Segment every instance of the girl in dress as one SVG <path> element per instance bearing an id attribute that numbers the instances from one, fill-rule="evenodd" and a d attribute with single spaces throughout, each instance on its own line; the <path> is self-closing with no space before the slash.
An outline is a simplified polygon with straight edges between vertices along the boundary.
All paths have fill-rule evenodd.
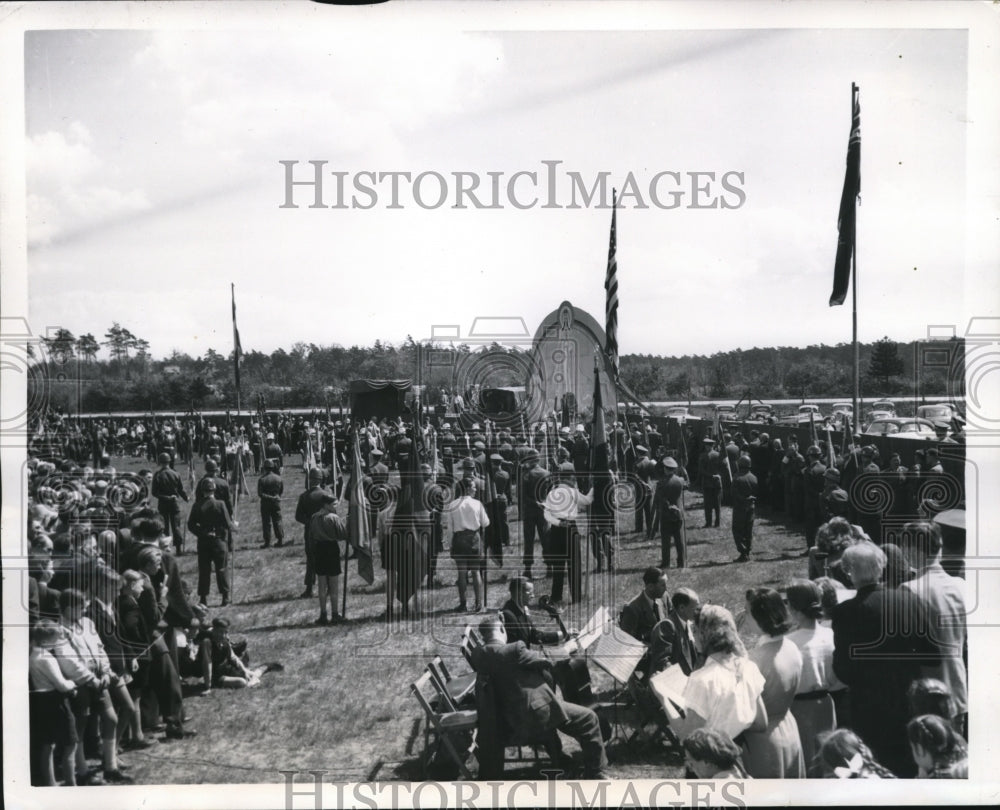
<path id="1" fill-rule="evenodd" d="M 810 580 L 795 579 L 784 589 L 790 616 L 797 627 L 786 636 L 796 645 L 802 657 L 802 665 L 799 682 L 791 708 L 797 724 L 805 762 L 808 768 L 814 761 L 818 752 L 818 737 L 837 728 L 837 715 L 833 693 L 846 689 L 833 672 L 833 634 L 830 628 L 817 623 L 823 617 L 822 594 L 818 585 Z"/>
<path id="2" fill-rule="evenodd" d="M 762 697 L 768 720 L 766 728 L 759 730 L 748 730 L 744 736 L 746 752 L 744 761 L 748 772 L 755 778 L 806 778 L 805 767 L 798 726 L 791 709 L 799 685 L 803 662 L 798 647 L 785 635 L 792 627 L 788 611 L 780 593 L 770 588 L 757 588 L 747 592 L 748 607 L 751 615 L 764 634 L 748 656 L 757 666 L 764 679 Z"/>

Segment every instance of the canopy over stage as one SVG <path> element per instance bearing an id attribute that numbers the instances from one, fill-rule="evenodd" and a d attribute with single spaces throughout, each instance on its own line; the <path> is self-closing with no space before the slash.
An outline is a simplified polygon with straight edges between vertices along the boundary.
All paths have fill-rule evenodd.
<path id="1" fill-rule="evenodd" d="M 618 398 L 610 363 L 604 351 L 606 339 L 604 331 L 590 314 L 565 301 L 543 319 L 533 338 L 531 371 L 526 383 L 527 397 L 533 411 L 551 412 L 562 407 L 566 396 L 570 396 L 572 404 L 570 410 L 578 414 L 593 414 L 595 356 L 597 356 L 603 405 L 606 410 L 616 411 Z"/>
<path id="2" fill-rule="evenodd" d="M 352 417 L 361 419 L 378 418 L 396 418 L 404 412 L 406 392 L 412 388 L 411 380 L 355 380 L 350 383 L 351 411 Z"/>

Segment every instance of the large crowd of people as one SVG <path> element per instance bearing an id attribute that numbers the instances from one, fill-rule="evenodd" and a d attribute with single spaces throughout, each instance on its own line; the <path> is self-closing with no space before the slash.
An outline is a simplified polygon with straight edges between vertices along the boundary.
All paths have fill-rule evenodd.
<path id="1" fill-rule="evenodd" d="M 965 776 L 967 693 L 963 582 L 941 568 L 942 538 L 925 485 L 943 471 L 934 446 L 917 448 L 907 468 L 896 453 L 883 464 L 875 447 L 783 444 L 765 431 L 696 433 L 683 423 L 661 433 L 652 419 L 610 421 L 603 442 L 583 424 L 559 427 L 555 420 L 516 430 L 435 418 L 415 432 L 400 419 L 357 421 L 262 413 L 243 419 L 97 419 L 85 425 L 55 418 L 40 426 L 28 450 L 28 510 L 31 640 L 30 670 L 32 774 L 37 785 L 130 782 L 119 756 L 128 751 L 188 736 L 182 678 L 200 679 L 203 689 L 252 685 L 260 675 L 230 640 L 225 619 L 208 620 L 213 578 L 221 607 L 232 601 L 227 564 L 239 526 L 235 504 L 254 475 L 264 548 L 293 541 L 284 523 L 293 498 L 306 559 L 303 598 L 319 598 L 318 625 L 341 623 L 336 596 L 352 532 L 336 506 L 346 497 L 355 450 L 362 463 L 367 526 L 386 577 L 386 618 L 421 612 L 420 589 L 442 587 L 437 558 L 447 549 L 456 566 L 457 612 L 485 613 L 487 566 L 517 547 L 519 575 L 510 580 L 510 601 L 480 624 L 484 645 L 474 658 L 480 714 L 492 715 L 494 744 L 512 729 L 534 728 L 561 760 L 558 731 L 580 739 L 586 777 L 603 776 L 607 764 L 600 724 L 591 709 L 577 704 L 557 665 L 529 649 L 566 638 L 537 629 L 530 617 L 535 591 L 548 582 L 546 603 L 555 614 L 583 601 L 583 567 L 614 571 L 619 548 L 604 516 L 632 521 L 641 538 L 659 538 L 659 565 L 646 569 L 640 593 L 620 609 L 620 628 L 648 647 L 629 684 L 635 707 L 666 727 L 697 776 L 728 774 L 759 778 Z M 803 577 L 747 591 L 744 625 L 681 582 L 668 582 L 670 568 L 683 579 L 690 533 L 717 528 L 728 506 L 737 565 L 753 558 L 755 522 L 761 512 L 802 530 Z M 681 717 L 668 722 L 650 691 L 649 680 L 673 664 L 687 676 Z M 854 501 L 854 480 L 867 473 L 891 482 L 893 496 L 879 514 Z M 199 572 L 194 589 L 181 578 L 176 557 L 195 551 Z M 704 524 L 690 527 L 685 494 L 696 489 L 703 498 Z M 497 756 L 480 730 L 480 774 L 496 773 Z M 119 474 L 112 455 L 149 460 L 137 473 Z M 608 444 L 608 465 L 594 467 L 592 445 Z M 882 520 L 903 526 L 886 542 Z M 509 522 L 514 513 L 521 524 L 519 549 Z M 306 483 L 291 473 L 299 453 Z"/>

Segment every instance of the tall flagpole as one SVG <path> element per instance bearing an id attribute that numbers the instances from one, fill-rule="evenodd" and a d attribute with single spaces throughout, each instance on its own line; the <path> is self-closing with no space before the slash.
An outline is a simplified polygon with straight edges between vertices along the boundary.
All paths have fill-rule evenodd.
<path id="1" fill-rule="evenodd" d="M 853 388 L 852 409 L 856 420 L 859 415 L 860 389 L 860 356 L 858 340 L 857 300 L 858 294 L 857 245 L 857 217 L 855 213 L 854 226 L 852 236 L 852 334 L 853 356 Z M 852 82 L 852 116 L 859 94 L 859 86 Z"/>

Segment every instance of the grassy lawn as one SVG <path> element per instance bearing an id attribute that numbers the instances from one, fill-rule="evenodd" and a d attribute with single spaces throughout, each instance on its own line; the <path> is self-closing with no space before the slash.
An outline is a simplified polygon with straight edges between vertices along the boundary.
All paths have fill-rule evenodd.
<path id="1" fill-rule="evenodd" d="M 214 690 L 210 695 L 184 701 L 196 738 L 122 755 L 138 784 L 282 782 L 281 770 L 326 770 L 326 780 L 421 779 L 414 762 L 423 742 L 422 712 L 408 689 L 434 654 L 442 655 L 453 674 L 469 671 L 457 648 L 464 626 L 478 617 L 448 612 L 458 604 L 454 568 L 446 551 L 439 559 L 439 576 L 448 586 L 422 592 L 426 617 L 416 621 L 385 624 L 384 576 L 376 562 L 376 581 L 368 587 L 350 562 L 346 623 L 327 627 L 315 626 L 319 600 L 297 598 L 303 589 L 304 557 L 301 528 L 293 519 L 295 503 L 305 484 L 298 457 L 288 456 L 285 470 L 286 494 L 282 510 L 289 547 L 262 549 L 258 501 L 244 496 L 239 503 L 232 604 L 221 609 L 213 581 L 210 616 L 224 616 L 232 622 L 232 636 L 248 638 L 252 665 L 274 661 L 284 664 L 284 671 L 264 674 L 260 687 L 239 691 Z M 671 589 L 685 585 L 697 591 L 703 602 L 721 603 L 737 614 L 742 609 L 745 589 L 754 585 L 777 585 L 805 573 L 803 532 L 759 518 L 751 563 L 735 564 L 728 509 L 724 507 L 721 528 L 704 530 L 700 494 L 687 493 L 688 569 L 667 572 Z M 566 609 L 565 624 L 579 628 L 602 603 L 616 613 L 640 589 L 642 569 L 659 561 L 659 546 L 631 531 L 635 523 L 631 515 L 622 516 L 617 569 L 613 574 L 589 574 L 589 598 Z M 615 742 L 609 746 L 609 777 L 663 778 L 680 774 L 660 753 Z M 488 606 L 497 608 L 508 598 L 504 579 L 520 572 L 520 525 L 511 509 L 511 545 L 502 568 L 490 562 Z M 198 575 L 193 536 L 179 562 L 185 581 L 193 587 Z M 595 692 L 614 687 L 609 677 L 591 667 Z M 130 471 L 149 465 L 130 459 L 114 459 L 119 470 Z M 536 579 L 545 566 L 535 562 L 536 593 L 548 593 L 551 582 Z M 256 478 L 248 477 L 249 488 L 255 492 Z"/>

